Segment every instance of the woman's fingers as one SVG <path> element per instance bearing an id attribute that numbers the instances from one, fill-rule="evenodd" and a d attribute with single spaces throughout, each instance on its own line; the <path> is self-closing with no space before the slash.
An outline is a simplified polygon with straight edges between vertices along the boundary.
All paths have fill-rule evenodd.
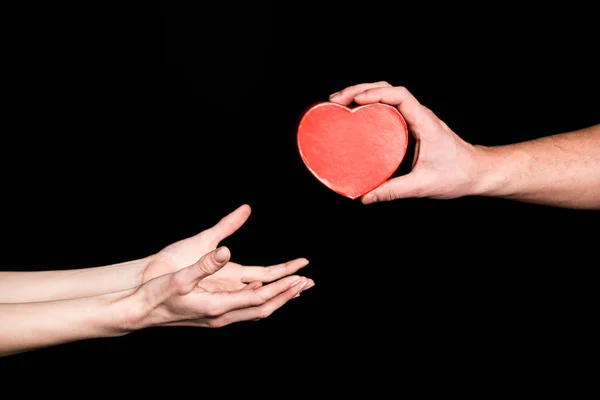
<path id="1" fill-rule="evenodd" d="M 263 282 L 272 282 L 295 273 L 302 268 L 306 266 L 309 262 L 306 258 L 300 258 L 279 264 L 265 267 L 261 266 L 242 266 L 242 282 L 260 281 Z"/>
<path id="2" fill-rule="evenodd" d="M 254 289 L 231 292 L 210 293 L 208 298 L 205 296 L 200 296 L 199 301 L 203 302 L 202 307 L 205 308 L 208 316 L 216 317 L 231 311 L 241 309 L 260 306 L 275 297 L 291 288 L 300 284 L 307 279 L 299 276 L 289 276 L 273 283 Z M 208 304 L 204 303 L 208 301 Z"/>
<path id="3" fill-rule="evenodd" d="M 291 287 L 260 305 L 248 308 L 231 311 L 212 321 L 210 326 L 219 327 L 224 326 L 232 323 L 244 321 L 260 320 L 268 317 L 273 313 L 299 294 L 302 290 L 306 290 L 309 284 L 309 279 L 304 278 L 301 282 Z"/>

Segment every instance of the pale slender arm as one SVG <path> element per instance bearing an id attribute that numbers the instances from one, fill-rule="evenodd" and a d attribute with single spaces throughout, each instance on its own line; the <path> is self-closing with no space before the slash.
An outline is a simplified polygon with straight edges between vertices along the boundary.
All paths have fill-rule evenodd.
<path id="1" fill-rule="evenodd" d="M 0 272 L 0 303 L 20 303 L 56 300 L 90 296 L 113 292 L 139 286 L 141 282 L 141 274 L 151 258 L 146 258 L 108 266 L 70 270 L 19 272 Z"/>
<path id="2" fill-rule="evenodd" d="M 136 319 L 134 312 L 139 311 L 139 305 L 133 302 L 134 297 L 128 296 L 136 290 L 130 289 L 124 291 L 89 297 L 75 299 L 13 304 L 0 304 L 0 357 L 85 339 L 120 336 L 132 331 L 126 328 L 128 322 Z"/>
<path id="3" fill-rule="evenodd" d="M 591 127 L 524 142 L 501 146 L 491 147 L 476 146 L 480 151 L 478 157 L 479 178 L 472 194 L 495 197 L 501 197 L 526 202 L 577 209 L 600 209 L 600 124 Z"/>
<path id="4" fill-rule="evenodd" d="M 208 290 L 201 287 L 199 283 L 228 264 L 231 255 L 227 248 L 221 247 L 202 256 L 196 263 L 172 273 L 163 274 L 138 287 L 106 294 L 79 298 L 39 302 L 0 304 L 0 357 L 85 339 L 121 336 L 133 331 L 160 326 L 192 326 L 218 328 L 235 322 L 259 320 L 266 317 L 311 286 L 311 280 L 295 275 L 288 276 L 270 283 L 256 285 L 256 281 L 240 290 Z"/>

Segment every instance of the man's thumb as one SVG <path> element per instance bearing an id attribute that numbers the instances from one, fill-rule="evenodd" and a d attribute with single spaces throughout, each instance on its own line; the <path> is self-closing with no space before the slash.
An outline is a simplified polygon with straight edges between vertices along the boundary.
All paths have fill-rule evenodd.
<path id="1" fill-rule="evenodd" d="M 176 281 L 180 289 L 186 293 L 190 292 L 198 285 L 199 281 L 208 276 L 213 274 L 226 265 L 230 258 L 230 250 L 226 247 L 221 247 L 206 254 L 195 263 L 183 269 L 176 273 Z"/>
<path id="2" fill-rule="evenodd" d="M 363 196 L 361 200 L 363 204 L 370 204 L 376 202 L 390 201 L 392 200 L 404 198 L 419 197 L 422 191 L 423 181 L 413 172 L 409 173 L 409 174 L 397 177 L 385 182 L 381 185 L 370 192 Z"/>

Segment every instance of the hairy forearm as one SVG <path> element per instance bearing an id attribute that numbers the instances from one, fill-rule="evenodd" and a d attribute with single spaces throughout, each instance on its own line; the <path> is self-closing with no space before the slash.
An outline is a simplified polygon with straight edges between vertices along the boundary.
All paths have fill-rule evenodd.
<path id="1" fill-rule="evenodd" d="M 139 308 L 134 300 L 136 296 L 130 296 L 136 289 L 130 289 L 124 291 L 82 298 L 41 302 L 6 304 L 0 304 L 0 356 L 5 356 L 75 341 L 96 338 L 120 336 L 130 332 L 129 326 L 131 321 L 135 321 Z"/>
<path id="2" fill-rule="evenodd" d="M 0 303 L 17 303 L 56 300 L 90 296 L 118 291 L 138 286 L 141 280 L 141 274 L 150 259 L 142 259 L 108 266 L 70 270 L 22 272 L 0 272 Z"/>
<path id="3" fill-rule="evenodd" d="M 559 134 L 525 142 L 502 146 L 490 147 L 477 146 L 479 153 L 479 178 L 474 194 L 488 196 L 508 198 L 521 201 L 568 208 L 591 209 L 600 209 L 600 124 L 576 131 Z"/>

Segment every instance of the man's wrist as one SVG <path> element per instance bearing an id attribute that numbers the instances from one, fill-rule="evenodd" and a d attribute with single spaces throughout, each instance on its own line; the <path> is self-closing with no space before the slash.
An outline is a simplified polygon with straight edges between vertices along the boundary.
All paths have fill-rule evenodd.
<path id="1" fill-rule="evenodd" d="M 515 152 L 510 146 L 496 146 L 490 147 L 475 145 L 475 150 L 476 170 L 474 182 L 471 195 L 497 197 L 506 197 L 514 194 L 512 188 L 519 177 L 515 177 L 513 173 L 516 167 L 520 171 L 526 171 L 527 155 L 520 151 Z"/>

